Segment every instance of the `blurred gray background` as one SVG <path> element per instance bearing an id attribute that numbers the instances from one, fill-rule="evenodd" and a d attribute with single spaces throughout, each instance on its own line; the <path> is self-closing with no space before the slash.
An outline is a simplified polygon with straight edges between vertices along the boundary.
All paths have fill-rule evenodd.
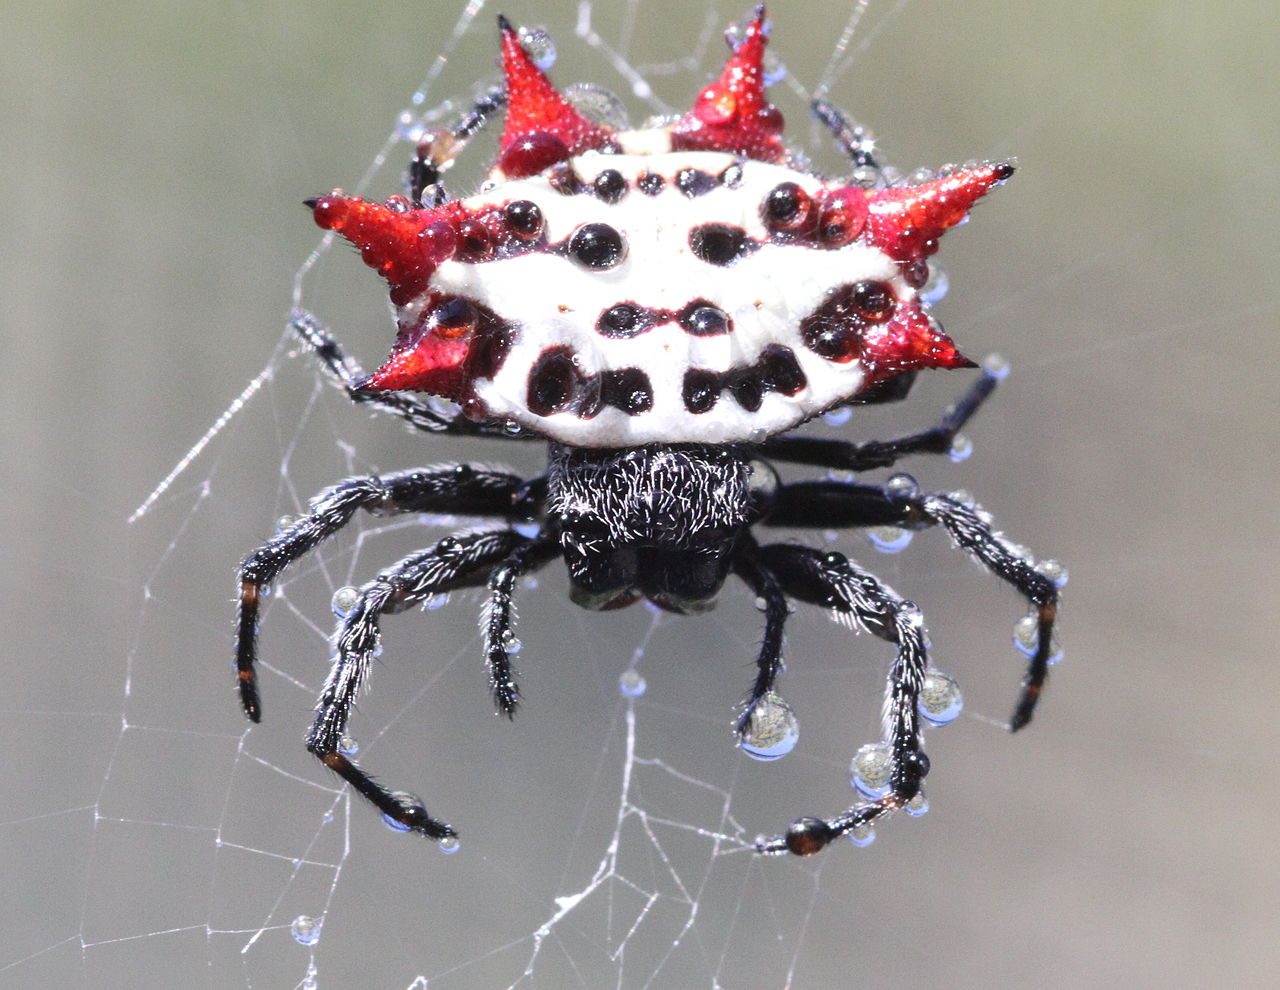
<path id="1" fill-rule="evenodd" d="M 3 465 L 6 756 L 0 778 L 0 986 L 291 987 L 311 977 L 322 987 L 528 987 L 1269 986 L 1279 963 L 1275 621 L 1276 356 L 1277 16 L 1272 3 L 874 2 L 854 42 L 870 41 L 829 95 L 877 132 L 885 159 L 903 168 L 1016 154 L 1022 169 L 942 251 L 953 290 L 937 311 L 964 351 L 1004 353 L 1015 372 L 970 430 L 974 457 L 907 464 L 926 488 L 969 487 L 1015 538 L 1069 566 L 1062 637 L 1066 651 L 1034 725 L 1014 739 L 1002 732 L 1020 670 L 1008 636 L 1021 604 L 932 534 L 885 558 L 852 533 L 840 543 L 926 610 L 939 664 L 964 684 L 966 716 L 931 735 L 930 814 L 888 823 L 870 849 L 835 848 L 812 862 L 720 856 L 679 829 L 654 844 L 628 825 L 618 874 L 557 927 L 523 980 L 537 927 L 589 879 L 610 838 L 624 725 L 613 684 L 637 648 L 650 689 L 638 710 L 639 748 L 710 787 L 645 768 L 634 795 L 657 817 L 733 832 L 718 808 L 726 795 L 741 839 L 844 804 L 848 755 L 875 736 L 884 648 L 809 613 L 793 621 L 784 691 L 803 719 L 800 749 L 779 764 L 755 765 L 733 751 L 726 726 L 754 655 L 758 617 L 738 587 L 712 617 L 656 623 L 642 609 L 596 617 L 571 606 L 555 568 L 521 597 L 525 710 L 513 727 L 490 716 L 476 649 L 473 598 L 395 619 L 372 692 L 353 724 L 371 765 L 393 785 L 420 789 L 465 835 L 453 858 L 386 830 L 362 804 L 346 805 L 300 745 L 312 698 L 325 672 L 328 594 L 435 537 L 405 530 L 346 540 L 289 585 L 266 619 L 265 723 L 246 736 L 228 672 L 234 563 L 303 498 L 342 474 L 471 456 L 537 471 L 539 451 L 420 439 L 316 389 L 307 361 L 275 357 L 295 274 L 318 238 L 299 200 L 361 178 L 442 45 L 462 4 L 63 4 L 11 13 L 0 49 L 4 76 Z M 599 34 L 639 63 L 675 62 L 744 8 L 648 0 L 595 13 Z M 371 366 L 391 341 L 377 283 L 344 248 L 325 253 L 303 294 Z M 772 47 L 803 86 L 817 80 L 849 11 L 843 3 L 777 5 Z M 576 4 L 506 3 L 513 20 L 546 25 L 559 43 L 555 79 L 622 87 L 574 31 Z M 138 524 L 124 519 L 268 361 L 276 377 Z M 906 406 L 858 417 L 839 432 L 859 439 L 927 425 L 967 380 L 959 374 L 927 381 Z M 426 103 L 460 95 L 493 70 L 493 8 L 483 11 Z M 701 68 L 649 73 L 661 99 L 681 108 L 721 56 L 718 42 Z M 287 930 L 297 914 L 325 917 L 321 941 L 304 948 Z M 403 145 L 368 187 L 379 198 L 396 191 Z M 672 905 L 672 862 L 698 912 Z M 640 890 L 664 892 L 634 933 Z M 792 139 L 816 143 L 792 98 Z"/>

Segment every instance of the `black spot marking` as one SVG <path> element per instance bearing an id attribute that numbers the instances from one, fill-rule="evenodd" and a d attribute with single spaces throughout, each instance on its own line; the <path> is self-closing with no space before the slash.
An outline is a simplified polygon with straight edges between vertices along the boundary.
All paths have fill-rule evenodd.
<path id="1" fill-rule="evenodd" d="M 649 330 L 657 323 L 656 314 L 652 311 L 629 302 L 623 302 L 614 305 L 601 313 L 594 328 L 602 335 L 611 338 L 624 339 L 636 336 Z"/>
<path id="2" fill-rule="evenodd" d="M 637 187 L 641 193 L 650 196 L 656 196 L 662 191 L 665 185 L 665 179 L 659 174 L 651 172 L 644 172 L 639 175 L 637 179 Z"/>
<path id="3" fill-rule="evenodd" d="M 685 406 L 690 413 L 697 414 L 705 413 L 714 407 L 718 399 L 721 388 L 720 375 L 713 371 L 695 368 L 687 370 L 684 376 L 682 393 Z"/>
<path id="4" fill-rule="evenodd" d="M 615 169 L 606 169 L 598 174 L 591 185 L 595 194 L 601 201 L 612 204 L 618 202 L 627 191 L 627 182 L 619 171 Z"/>
<path id="5" fill-rule="evenodd" d="M 797 183 L 785 182 L 774 187 L 766 196 L 761 207 L 761 215 L 765 224 L 772 230 L 793 232 L 801 230 L 812 225 L 812 199 Z"/>
<path id="6" fill-rule="evenodd" d="M 843 363 L 853 360 L 860 355 L 863 335 L 870 326 L 887 321 L 897 306 L 891 288 L 885 283 L 868 280 L 838 287 L 818 309 L 800 321 L 801 334 L 806 346 L 824 358 Z"/>
<path id="7" fill-rule="evenodd" d="M 526 240 L 537 238 L 541 234 L 544 222 L 542 212 L 535 202 L 528 200 L 517 200 L 507 204 L 503 211 L 507 226 L 517 237 Z"/>
<path id="8" fill-rule="evenodd" d="M 601 395 L 603 402 L 633 416 L 650 410 L 653 405 L 652 387 L 648 376 L 638 368 L 625 368 L 605 372 L 602 376 Z"/>
<path id="9" fill-rule="evenodd" d="M 705 369 L 690 369 L 685 374 L 683 384 L 684 403 L 689 412 L 696 414 L 704 413 L 714 407 L 722 392 L 727 390 L 744 410 L 753 413 L 759 410 L 767 393 L 776 391 L 788 395 L 794 395 L 807 386 L 807 381 L 793 353 L 783 345 L 773 344 L 766 348 L 754 364 L 721 372 Z"/>
<path id="10" fill-rule="evenodd" d="M 698 299 L 681 309 L 678 319 L 680 326 L 688 333 L 695 336 L 715 336 L 730 333 L 733 329 L 732 320 L 727 313 L 705 300 Z"/>
<path id="11" fill-rule="evenodd" d="M 626 246 L 622 235 L 615 227 L 602 223 L 591 223 L 580 226 L 569 238 L 567 249 L 570 258 L 581 267 L 588 270 L 599 271 L 607 270 L 617 266 L 625 258 Z"/>
<path id="12" fill-rule="evenodd" d="M 675 183 L 677 187 L 686 197 L 693 198 L 706 194 L 716 187 L 717 179 L 708 173 L 697 168 L 684 168 L 677 173 Z"/>
<path id="13" fill-rule="evenodd" d="M 723 386 L 728 389 L 740 405 L 749 412 L 756 412 L 760 407 L 765 389 L 761 377 L 760 371 L 755 365 L 746 368 L 736 369 L 723 375 Z"/>
<path id="14" fill-rule="evenodd" d="M 710 223 L 691 228 L 689 236 L 689 245 L 695 256 L 706 263 L 722 267 L 729 266 L 755 249 L 757 245 L 742 228 L 726 224 Z"/>
<path id="15" fill-rule="evenodd" d="M 732 189 L 736 189 L 741 186 L 743 179 L 743 164 L 740 162 L 736 162 L 722 171 L 718 177 L 720 182 L 727 188 Z"/>
<path id="16" fill-rule="evenodd" d="M 526 404 L 531 412 L 540 416 L 547 416 L 566 409 L 575 397 L 578 376 L 571 350 L 562 346 L 547 349 L 540 356 L 529 374 Z"/>
<path id="17" fill-rule="evenodd" d="M 766 389 L 788 395 L 794 395 L 807 386 L 807 380 L 793 352 L 788 347 L 778 344 L 772 344 L 764 349 L 757 363 L 760 369 L 762 383 Z"/>

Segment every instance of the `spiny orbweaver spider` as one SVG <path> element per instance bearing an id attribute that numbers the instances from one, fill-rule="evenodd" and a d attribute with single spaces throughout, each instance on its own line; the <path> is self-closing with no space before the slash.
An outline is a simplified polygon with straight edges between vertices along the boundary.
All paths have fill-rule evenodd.
<path id="1" fill-rule="evenodd" d="M 382 617 L 453 589 L 488 585 L 481 635 L 497 711 L 511 717 L 521 700 L 513 669 L 512 595 L 519 578 L 559 557 L 567 563 L 573 601 L 587 609 L 614 610 L 642 599 L 684 615 L 709 609 L 731 573 L 761 602 L 765 628 L 755 678 L 735 721 L 740 745 L 755 756 L 774 759 L 795 744 L 795 718 L 776 692 L 789 599 L 815 604 L 895 645 L 887 681 L 884 742 L 863 748 L 854 762 L 859 803 L 831 818 L 799 817 L 782 835 L 757 839 L 759 852 L 813 854 L 839 836 L 865 837 L 873 821 L 918 799 L 928 768 L 921 728 L 953 718 L 960 705 L 954 682 L 930 668 L 921 611 L 845 556 L 789 542 L 760 544 L 755 527 L 942 527 L 958 545 L 1026 597 L 1033 609 L 1017 635 L 1029 662 L 1010 728 L 1030 721 L 1056 650 L 1052 633 L 1062 572 L 995 534 L 986 515 L 960 494 L 924 494 L 903 474 L 880 486 L 830 479 L 782 483 L 771 461 L 852 472 L 888 467 L 907 454 L 946 452 L 1004 372 L 995 360 L 935 428 L 894 440 L 859 444 L 787 434 L 793 427 L 842 407 L 902 399 L 921 368 L 974 368 L 930 315 L 923 293 L 939 238 L 1014 170 L 1008 162 L 971 164 L 891 183 L 876 165 L 868 135 L 824 103 L 813 108 L 853 163 L 852 177 L 828 181 L 802 167 L 782 143 L 783 118 L 764 96 L 765 13 L 759 7 L 723 71 L 680 118 L 631 131 L 597 123 L 556 91 L 506 19 L 499 18 L 505 87 L 491 91 L 452 129 L 425 133 L 409 175 L 410 194 L 378 204 L 336 191 L 308 202 L 320 227 L 340 233 L 389 284 L 399 331 L 389 359 L 367 378 L 312 316 L 297 313 L 292 325 L 351 399 L 396 414 L 426 433 L 546 440 L 547 471 L 529 480 L 488 467 L 459 464 L 347 479 L 317 494 L 309 510 L 241 563 L 236 657 L 242 706 L 252 722 L 262 717 L 254 665 L 260 597 L 281 571 L 346 525 L 356 512 L 453 514 L 492 520 L 409 555 L 337 603 L 336 660 L 321 693 L 306 747 L 397 825 L 453 847 L 456 832 L 412 795 L 388 790 L 352 761 L 340 746 L 352 707 L 378 649 Z M 475 197 L 448 198 L 439 175 L 489 115 L 506 105 L 497 162 Z M 411 396 L 412 391 L 450 399 L 459 410 Z"/>

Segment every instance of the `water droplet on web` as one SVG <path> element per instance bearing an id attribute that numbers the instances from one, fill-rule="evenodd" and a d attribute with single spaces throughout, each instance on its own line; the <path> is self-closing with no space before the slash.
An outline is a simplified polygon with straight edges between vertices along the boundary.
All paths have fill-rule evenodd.
<path id="1" fill-rule="evenodd" d="M 359 589 L 353 586 L 343 586 L 334 592 L 331 601 L 331 609 L 338 618 L 346 618 L 351 614 L 359 603 L 361 595 Z"/>
<path id="2" fill-rule="evenodd" d="M 850 764 L 851 782 L 861 795 L 871 799 L 877 799 L 887 794 L 891 785 L 892 761 L 890 747 L 884 743 L 866 744 L 858 750 Z"/>
<path id="3" fill-rule="evenodd" d="M 622 695 L 633 698 L 643 695 L 648 687 L 644 677 L 633 668 L 629 668 L 619 676 L 619 690 Z"/>
<path id="4" fill-rule="evenodd" d="M 920 817 L 927 813 L 929 809 L 929 805 L 923 791 L 920 791 L 903 807 L 906 814 L 912 817 Z"/>
<path id="5" fill-rule="evenodd" d="M 438 841 L 437 845 L 440 851 L 447 855 L 451 855 L 460 849 L 460 839 L 455 835 L 444 837 Z"/>
<path id="6" fill-rule="evenodd" d="M 349 757 L 355 755 L 359 750 L 359 743 L 352 735 L 344 735 L 339 739 L 338 749 L 341 754 Z"/>
<path id="7" fill-rule="evenodd" d="M 884 553 L 891 554 L 899 552 L 909 546 L 913 538 L 913 531 L 891 526 L 869 527 L 865 532 L 866 538 L 876 549 Z"/>
<path id="8" fill-rule="evenodd" d="M 501 644 L 505 652 L 509 654 L 516 654 L 521 650 L 522 644 L 511 629 L 506 629 L 502 635 Z"/>
<path id="9" fill-rule="evenodd" d="M 963 700 L 959 686 L 953 678 L 935 669 L 930 669 L 926 674 L 918 699 L 917 706 L 920 713 L 927 722 L 936 726 L 950 723 L 958 717 L 963 707 Z"/>
<path id="10" fill-rule="evenodd" d="M 279 533 L 289 528 L 297 521 L 298 517 L 291 515 L 282 515 L 276 520 L 275 527 L 276 532 Z"/>
<path id="11" fill-rule="evenodd" d="M 323 920 L 304 915 L 299 915 L 292 922 L 290 931 L 294 939 L 302 945 L 314 945 L 319 939 Z"/>
<path id="12" fill-rule="evenodd" d="M 755 707 L 739 740 L 739 747 L 752 758 L 762 761 L 773 761 L 790 753 L 797 743 L 799 734 L 798 719 L 790 705 L 778 694 L 769 691 Z"/>
<path id="13" fill-rule="evenodd" d="M 822 417 L 829 425 L 838 426 L 848 422 L 852 415 L 852 409 L 847 406 L 825 412 Z"/>
<path id="14" fill-rule="evenodd" d="M 422 602 L 422 610 L 435 610 L 444 606 L 449 601 L 449 594 L 446 592 L 427 596 Z"/>

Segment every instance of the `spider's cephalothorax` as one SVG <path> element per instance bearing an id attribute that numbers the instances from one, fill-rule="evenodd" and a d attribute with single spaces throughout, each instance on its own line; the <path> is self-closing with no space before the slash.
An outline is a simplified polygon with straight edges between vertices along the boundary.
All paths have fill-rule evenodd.
<path id="1" fill-rule="evenodd" d="M 455 832 L 408 796 L 382 788 L 340 750 L 339 741 L 377 645 L 381 616 L 453 588 L 488 585 L 482 628 L 493 694 L 500 711 L 512 715 L 520 699 L 511 664 L 512 594 L 518 577 L 558 557 L 566 562 L 576 603 L 595 610 L 622 607 L 642 598 L 682 614 L 709 609 L 730 574 L 739 577 L 763 604 L 765 629 L 756 678 L 736 721 L 739 735 L 750 738 L 762 705 L 775 705 L 788 598 L 818 604 L 896 645 L 888 680 L 882 786 L 840 816 L 797 819 L 784 835 L 757 841 L 760 851 L 809 854 L 916 798 L 929 765 L 922 748 L 922 692 L 930 675 L 922 620 L 915 607 L 842 555 L 789 543 L 759 544 L 754 526 L 944 528 L 958 544 L 1021 592 L 1034 606 L 1020 636 L 1030 661 L 1011 727 L 1030 720 L 1052 657 L 1057 575 L 993 532 L 986 515 L 962 498 L 834 480 L 782 483 L 770 462 L 783 461 L 856 471 L 886 467 L 907 454 L 945 451 L 1000 377 L 993 364 L 937 427 L 896 440 L 859 444 L 781 435 L 820 413 L 842 406 L 900 399 L 920 369 L 973 367 L 930 315 L 921 294 L 939 237 L 1014 170 L 1005 162 L 949 168 L 918 184 L 886 185 L 875 166 L 869 138 L 824 103 L 814 108 L 856 164 L 856 180 L 825 180 L 795 163 L 782 140 L 782 116 L 764 96 L 765 13 L 759 8 L 719 79 L 703 88 L 689 114 L 651 129 L 616 130 L 594 122 L 558 93 L 500 18 L 505 88 L 488 94 L 453 130 L 425 133 L 410 175 L 411 198 L 396 195 L 381 205 L 336 192 L 308 202 L 320 226 L 341 233 L 389 283 L 399 331 L 389 359 L 367 378 L 311 316 L 299 312 L 293 325 L 353 400 L 395 413 L 426 432 L 548 440 L 547 473 L 530 480 L 480 466 L 456 465 L 349 479 L 317 495 L 310 510 L 242 563 L 237 656 L 242 700 L 250 719 L 261 716 L 254 668 L 261 589 L 289 564 L 345 525 L 356 511 L 462 514 L 497 522 L 442 539 L 381 573 L 344 603 L 336 637 L 338 657 L 321 697 L 307 746 L 397 824 L 450 843 Z M 474 197 L 449 199 L 439 175 L 488 115 L 505 103 L 506 122 L 490 177 Z M 455 416 L 409 394 L 424 391 L 459 403 Z"/>

